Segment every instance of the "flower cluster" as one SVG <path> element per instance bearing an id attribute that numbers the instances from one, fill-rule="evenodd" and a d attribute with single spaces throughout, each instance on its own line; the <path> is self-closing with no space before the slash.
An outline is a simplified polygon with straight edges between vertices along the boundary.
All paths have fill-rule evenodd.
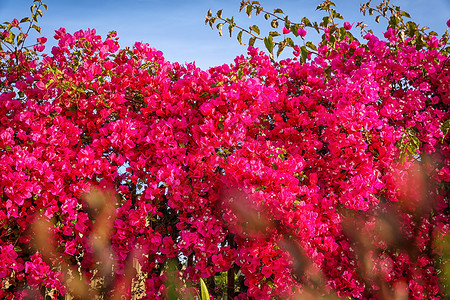
<path id="1" fill-rule="evenodd" d="M 305 269 L 305 278 L 299 278 L 295 272 L 296 257 L 283 246 L 288 241 L 297 243 L 314 268 L 321 271 L 324 291 L 334 290 L 338 295 L 364 299 L 374 298 L 382 288 L 380 278 L 391 288 L 404 283 L 413 299 L 438 299 L 441 295 L 434 258 L 433 236 L 449 232 L 450 138 L 448 134 L 450 67 L 447 57 L 438 50 L 442 42 L 430 35 L 428 42 L 431 47 L 418 50 L 406 40 L 400 42 L 392 30 L 385 32 L 387 42 L 367 33 L 365 43 L 345 38 L 335 42 L 333 50 L 326 44 L 319 45 L 317 55 L 304 64 L 294 58 L 274 63 L 262 52 L 250 46 L 247 57 L 237 57 L 233 63 L 202 70 L 192 64 L 182 65 L 166 61 L 162 53 L 143 43 L 137 43 L 131 48 L 121 49 L 113 32 L 104 41 L 94 30 L 80 31 L 71 34 L 61 27 L 54 36 L 58 42 L 49 55 L 28 56 L 23 52 L 0 51 L 0 223 L 1 293 L 7 297 L 21 294 L 23 285 L 56 289 L 61 294 L 65 293 L 56 269 L 28 244 L 34 240 L 29 228 L 38 212 L 51 221 L 55 247 L 65 260 L 76 263 L 89 279 L 96 276 L 89 240 L 94 221 L 81 197 L 93 188 L 104 185 L 115 190 L 120 196 L 110 238 L 114 254 L 120 262 L 127 261 L 137 247 L 146 255 L 138 261 L 147 276 L 144 283 L 147 295 L 163 297 L 165 264 L 179 258 L 183 277 L 194 282 L 226 272 L 236 273 L 235 291 L 238 298 L 270 299 L 275 296 L 288 297 L 311 282 L 315 272 Z M 368 264 L 363 265 L 357 245 L 364 245 Z M 389 239 L 383 229 L 391 230 L 398 240 Z M 41 38 L 35 51 L 41 51 L 47 39 Z M 253 209 L 268 219 L 253 218 Z"/>

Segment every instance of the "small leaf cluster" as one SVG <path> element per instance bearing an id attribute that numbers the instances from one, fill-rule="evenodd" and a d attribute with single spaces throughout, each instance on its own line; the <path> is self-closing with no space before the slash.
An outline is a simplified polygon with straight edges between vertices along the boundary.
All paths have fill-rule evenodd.
<path id="1" fill-rule="evenodd" d="M 371 6 L 371 0 L 361 6 L 360 10 L 365 17 L 366 14 L 375 16 L 375 20 L 378 24 L 381 18 L 385 19 L 387 23 L 387 28 L 391 28 L 396 31 L 396 35 L 401 43 L 407 41 L 410 45 L 415 45 L 417 50 L 419 50 L 425 47 L 429 49 L 430 47 L 426 40 L 431 36 L 437 37 L 438 33 L 434 31 L 429 31 L 429 27 L 420 25 L 412 21 L 409 13 L 401 9 L 400 6 L 390 4 L 390 0 L 383 0 L 380 4 L 374 7 Z M 448 44 L 449 38 L 448 28 L 440 39 L 444 45 Z M 442 48 L 443 53 L 450 54 L 450 47 Z M 361 29 L 368 26 L 366 25 L 362 25 Z M 367 31 L 373 34 L 372 29 Z"/>

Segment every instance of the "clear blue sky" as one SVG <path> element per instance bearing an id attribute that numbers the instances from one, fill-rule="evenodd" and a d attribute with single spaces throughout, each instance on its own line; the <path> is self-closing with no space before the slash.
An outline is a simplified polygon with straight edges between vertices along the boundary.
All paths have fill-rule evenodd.
<path id="1" fill-rule="evenodd" d="M 125 0 L 43 0 L 49 7 L 49 11 L 44 11 L 44 18 L 38 21 L 42 29 L 42 35 L 49 38 L 49 46 L 54 45 L 53 38 L 54 30 L 64 26 L 70 33 L 81 29 L 94 28 L 104 37 L 110 30 L 117 30 L 121 47 L 132 45 L 136 41 L 146 42 L 163 52 L 166 59 L 182 63 L 195 61 L 198 67 L 205 68 L 232 62 L 235 57 L 246 52 L 246 46 L 240 46 L 236 40 L 235 34 L 231 40 L 225 27 L 224 36 L 220 37 L 217 31 L 204 24 L 204 16 L 209 8 L 215 13 L 219 9 L 224 9 L 224 16 L 235 16 L 237 23 L 247 26 L 256 24 L 263 28 L 266 23 L 262 16 L 249 20 L 245 13 L 239 13 L 240 0 Z M 427 26 L 441 34 L 447 29 L 446 22 L 450 17 L 450 0 L 390 0 L 393 4 L 398 5 L 411 14 L 413 20 L 423 26 Z M 266 9 L 281 8 L 295 21 L 304 16 L 317 20 L 321 15 L 314 11 L 320 0 L 260 0 L 261 5 Z M 11 21 L 14 17 L 20 19 L 28 15 L 32 0 L 0 0 L 0 22 Z M 361 21 L 368 23 L 374 19 L 371 17 L 363 18 L 359 11 L 360 4 L 365 0 L 335 0 L 339 12 L 350 22 Z M 373 0 L 373 4 L 380 2 Z"/>

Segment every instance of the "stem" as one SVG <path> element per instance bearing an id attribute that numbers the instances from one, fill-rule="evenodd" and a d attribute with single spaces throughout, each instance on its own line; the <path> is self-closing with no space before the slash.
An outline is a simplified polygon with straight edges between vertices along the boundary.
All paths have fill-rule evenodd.
<path id="1" fill-rule="evenodd" d="M 236 265 L 234 262 L 227 272 L 227 299 L 230 300 L 234 298 L 235 288 L 235 277 Z M 228 243 L 231 249 L 235 248 L 236 246 L 233 235 L 231 234 L 230 234 L 227 239 L 228 239 Z"/>
<path id="2" fill-rule="evenodd" d="M 233 22 L 232 24 L 228 19 L 224 19 L 220 17 L 218 19 L 233 26 L 241 30 L 258 39 L 262 41 L 264 39 L 254 34 L 250 31 L 240 26 Z"/>

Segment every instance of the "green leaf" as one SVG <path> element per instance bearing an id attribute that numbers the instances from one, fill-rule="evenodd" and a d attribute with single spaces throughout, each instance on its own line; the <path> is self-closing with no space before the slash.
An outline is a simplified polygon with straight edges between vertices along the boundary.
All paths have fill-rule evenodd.
<path id="1" fill-rule="evenodd" d="M 288 37 L 284 40 L 286 43 L 286 44 L 292 47 L 296 46 L 295 45 L 293 41 L 290 37 Z"/>
<path id="2" fill-rule="evenodd" d="M 273 37 L 280 36 L 279 32 L 275 31 L 270 31 L 269 34 L 269 36 Z"/>
<path id="3" fill-rule="evenodd" d="M 250 27 L 250 31 L 251 30 L 258 34 L 259 35 L 260 34 L 260 30 L 258 26 L 254 25 Z"/>
<path id="4" fill-rule="evenodd" d="M 17 37 L 18 45 L 22 44 L 24 42 L 25 38 L 24 32 L 23 34 L 21 31 Z"/>
<path id="5" fill-rule="evenodd" d="M 223 81 L 218 82 L 214 83 L 210 86 L 213 87 L 217 87 L 222 85 L 223 83 Z"/>
<path id="6" fill-rule="evenodd" d="M 249 46 L 253 47 L 255 43 L 256 39 L 256 37 L 251 37 L 249 40 L 248 45 L 249 43 Z"/>
<path id="7" fill-rule="evenodd" d="M 342 19 L 343 19 L 343 16 L 339 13 L 333 9 L 331 10 L 333 18 Z"/>
<path id="8" fill-rule="evenodd" d="M 301 49 L 301 56 L 302 62 L 306 62 L 308 54 L 309 54 L 309 52 L 306 48 L 306 46 L 302 46 Z"/>
<path id="9" fill-rule="evenodd" d="M 209 291 L 208 293 L 207 287 L 205 283 L 201 277 L 200 279 L 201 295 L 201 300 L 210 300 Z"/>
<path id="10" fill-rule="evenodd" d="M 274 9 L 274 14 L 279 13 L 284 14 L 283 10 L 282 10 L 278 8 L 276 9 Z"/>
<path id="11" fill-rule="evenodd" d="M 8 37 L 4 39 L 4 41 L 12 45 L 14 44 L 15 34 L 11 32 L 9 32 L 9 36 Z"/>
<path id="12" fill-rule="evenodd" d="M 310 20 L 308 18 L 304 17 L 301 19 L 301 22 L 306 26 L 312 26 Z"/>
<path id="13" fill-rule="evenodd" d="M 230 24 L 228 27 L 229 32 L 230 36 L 231 38 L 232 36 L 232 34 L 234 26 L 233 24 Z"/>
<path id="14" fill-rule="evenodd" d="M 289 30 L 291 22 L 290 21 L 286 15 L 285 21 L 285 25 L 284 23 L 286 29 L 287 27 Z"/>
<path id="15" fill-rule="evenodd" d="M 326 10 L 327 8 L 326 9 L 326 4 L 324 3 L 320 4 L 316 7 L 316 10 Z"/>
<path id="16" fill-rule="evenodd" d="M 253 10 L 253 7 L 251 5 L 247 5 L 246 8 L 246 12 L 249 18 L 251 18 L 251 14 Z"/>
<path id="17" fill-rule="evenodd" d="M 408 18 L 411 18 L 411 16 L 409 15 L 410 14 L 404 11 L 402 11 L 401 10 L 400 15 Z"/>
<path id="18" fill-rule="evenodd" d="M 273 51 L 273 40 L 272 36 L 269 36 L 264 38 L 264 43 L 266 47 L 270 54 L 271 53 L 272 55 Z"/>
<path id="19" fill-rule="evenodd" d="M 296 37 L 300 36 L 298 34 L 298 29 L 300 28 L 298 24 L 293 24 L 295 25 L 291 25 L 290 28 L 289 28 L 292 33 L 292 35 L 293 33 L 295 37 Z"/>
<path id="20" fill-rule="evenodd" d="M 239 9 L 240 13 L 244 8 L 244 7 L 248 6 L 247 5 L 245 1 L 242 1 L 240 5 L 240 11 Z"/>
<path id="21" fill-rule="evenodd" d="M 245 45 L 242 43 L 242 39 L 243 31 L 242 30 L 238 33 L 237 38 L 237 39 L 240 44 L 241 45 Z"/>
<path id="22" fill-rule="evenodd" d="M 345 38 L 347 31 L 344 27 L 340 27 L 342 28 L 339 28 L 339 40 L 341 41 Z"/>
<path id="23" fill-rule="evenodd" d="M 20 23 L 29 22 L 31 21 L 29 17 L 27 17 L 23 18 L 20 22 Z"/>
<path id="24" fill-rule="evenodd" d="M 375 19 L 375 20 L 378 24 L 381 17 L 381 15 L 378 15 Z"/>
<path id="25" fill-rule="evenodd" d="M 267 21 L 270 17 L 270 14 L 266 13 L 264 17 Z"/>
<path id="26" fill-rule="evenodd" d="M 336 39 L 334 35 L 331 35 L 329 39 L 330 44 L 334 45 L 334 44 L 336 41 Z"/>
<path id="27" fill-rule="evenodd" d="M 33 13 L 33 11 L 37 8 L 37 4 L 33 4 L 30 8 L 31 13 Z"/>
<path id="28" fill-rule="evenodd" d="M 271 26 L 274 28 L 278 28 L 279 25 L 277 20 L 275 19 L 274 18 L 271 22 Z"/>
<path id="29" fill-rule="evenodd" d="M 442 139 L 442 143 L 449 132 L 450 130 L 450 119 L 449 119 L 447 120 L 441 125 L 441 129 L 443 133 Z"/>
<path id="30" fill-rule="evenodd" d="M 258 15 L 263 11 L 263 7 L 259 6 L 256 8 L 256 15 Z"/>
<path id="31" fill-rule="evenodd" d="M 244 74 L 243 70 L 241 69 L 240 68 L 237 72 L 237 75 L 240 80 Z"/>
<path id="32" fill-rule="evenodd" d="M 208 19 L 207 17 L 205 20 L 205 24 L 209 23 L 209 24 L 212 30 L 213 28 L 213 26 L 212 26 L 216 20 L 216 19 L 215 17 L 211 17 Z"/>
<path id="33" fill-rule="evenodd" d="M 399 18 L 397 16 L 393 15 L 390 17 L 389 24 L 392 28 L 396 28 L 399 22 Z"/>
<path id="34" fill-rule="evenodd" d="M 38 9 L 37 12 L 41 17 L 42 18 L 43 17 L 43 13 L 41 9 Z"/>
<path id="35" fill-rule="evenodd" d="M 261 191 L 259 190 L 263 191 L 268 187 L 263 185 L 262 186 L 258 186 L 255 190 L 256 191 Z"/>
<path id="36" fill-rule="evenodd" d="M 309 40 L 306 44 L 307 47 L 313 50 L 317 51 L 317 47 L 310 41 Z"/>
<path id="37" fill-rule="evenodd" d="M 320 33 L 319 26 L 317 22 L 314 22 L 313 25 L 314 29 L 318 32 L 316 33 Z"/>
<path id="38" fill-rule="evenodd" d="M 280 54 L 281 54 L 284 49 L 286 45 L 286 42 L 284 41 L 282 42 L 280 42 L 278 46 L 277 54 L 277 58 L 278 58 Z"/>
<path id="39" fill-rule="evenodd" d="M 41 28 L 35 24 L 33 24 L 32 27 L 34 29 L 38 32 L 41 33 Z"/>
<path id="40" fill-rule="evenodd" d="M 216 27 L 219 31 L 219 35 L 222 36 L 223 36 L 223 31 L 222 33 L 223 26 L 224 24 L 222 23 L 220 23 L 216 25 Z"/>
<path id="41" fill-rule="evenodd" d="M 222 9 L 218 11 L 217 12 L 216 14 L 218 18 L 221 18 L 222 16 L 222 12 L 223 10 Z"/>

